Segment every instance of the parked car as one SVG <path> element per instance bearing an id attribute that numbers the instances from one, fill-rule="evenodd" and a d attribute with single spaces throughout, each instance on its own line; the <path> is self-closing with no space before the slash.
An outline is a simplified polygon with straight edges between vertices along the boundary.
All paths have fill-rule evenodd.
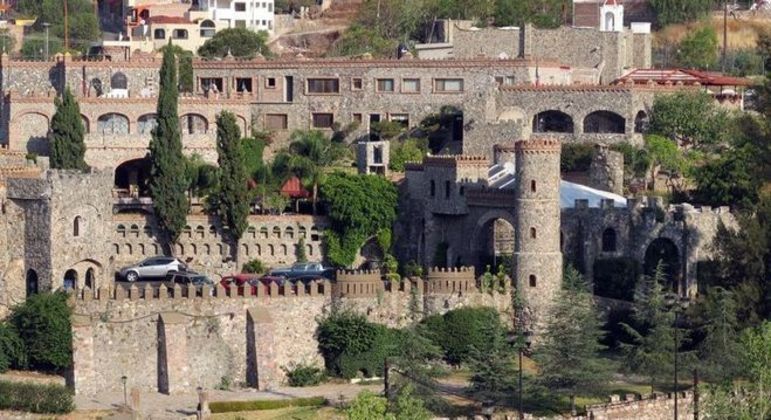
<path id="1" fill-rule="evenodd" d="M 211 288 L 209 294 L 213 294 L 214 282 L 205 275 L 196 272 L 188 271 L 186 272 L 174 271 L 166 274 L 165 281 L 167 287 L 174 287 L 175 283 L 183 287 L 187 287 L 189 284 L 195 286 L 197 292 L 201 293 L 203 286 L 210 286 Z"/>
<path id="2" fill-rule="evenodd" d="M 223 277 L 220 281 L 220 283 L 225 289 L 229 294 L 232 287 L 238 290 L 238 295 L 242 297 L 245 288 L 250 288 L 252 284 L 251 283 L 252 281 L 257 279 L 259 277 L 257 275 L 249 273 L 240 273 Z"/>
<path id="3" fill-rule="evenodd" d="M 122 268 L 119 273 L 120 277 L 129 282 L 133 282 L 145 278 L 163 278 L 170 272 L 183 272 L 187 271 L 187 265 L 179 259 L 172 257 L 152 257 L 142 261 L 135 265 Z"/>
<path id="4" fill-rule="evenodd" d="M 298 277 L 313 276 L 318 276 L 333 279 L 335 271 L 334 268 L 324 266 L 321 262 L 310 262 L 308 263 L 296 263 L 289 267 L 284 267 L 271 270 L 269 274 L 272 276 L 282 276 L 291 279 Z"/>

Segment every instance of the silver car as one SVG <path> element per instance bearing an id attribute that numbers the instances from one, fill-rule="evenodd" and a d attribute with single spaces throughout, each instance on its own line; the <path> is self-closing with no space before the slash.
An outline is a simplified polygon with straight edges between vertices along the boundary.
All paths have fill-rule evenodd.
<path id="1" fill-rule="evenodd" d="M 120 276 L 130 283 L 136 281 L 141 278 L 160 277 L 165 277 L 170 272 L 174 271 L 183 272 L 188 269 L 185 263 L 173 257 L 151 257 L 135 265 L 124 268 L 120 270 Z"/>

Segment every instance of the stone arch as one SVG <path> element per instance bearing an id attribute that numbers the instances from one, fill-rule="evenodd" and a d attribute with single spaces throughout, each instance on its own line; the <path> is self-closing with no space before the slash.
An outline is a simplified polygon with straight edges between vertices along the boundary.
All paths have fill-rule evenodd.
<path id="1" fill-rule="evenodd" d="M 533 119 L 533 124 L 532 131 L 535 133 L 574 133 L 574 124 L 573 119 L 570 115 L 558 110 L 546 110 L 535 115 Z"/>
<path id="2" fill-rule="evenodd" d="M 307 249 L 307 255 L 309 256 L 313 256 L 313 246 L 310 244 L 308 244 L 306 245 Z"/>
<path id="3" fill-rule="evenodd" d="M 260 238 L 263 239 L 267 239 L 268 237 L 268 229 L 266 226 L 262 226 L 260 229 Z"/>
<path id="4" fill-rule="evenodd" d="M 81 121 L 83 125 L 84 129 L 84 133 L 90 133 L 90 120 L 85 115 L 81 114 Z"/>
<path id="5" fill-rule="evenodd" d="M 588 114 L 584 119 L 584 133 L 610 133 L 623 134 L 625 131 L 626 122 L 624 117 L 614 112 L 603 110 L 599 110 Z"/>
<path id="6" fill-rule="evenodd" d="M 281 238 L 281 231 L 280 227 L 276 226 L 275 226 L 272 231 L 272 237 L 275 238 Z"/>
<path id="7" fill-rule="evenodd" d="M 138 251 L 140 255 L 146 255 L 146 249 L 144 244 L 140 243 L 139 245 L 138 243 Z"/>
<path id="8" fill-rule="evenodd" d="M 253 239 L 256 239 L 256 228 L 252 226 L 249 226 L 247 229 L 247 235 Z"/>
<path id="9" fill-rule="evenodd" d="M 641 110 L 635 115 L 634 128 L 634 133 L 643 133 L 647 131 L 649 122 L 649 118 L 648 114 L 645 110 Z"/>
<path id="10" fill-rule="evenodd" d="M 84 288 L 88 288 L 92 290 L 94 290 L 96 285 L 96 281 L 95 272 L 94 268 L 91 267 L 86 270 L 84 285 Z"/>
<path id="11" fill-rule="evenodd" d="M 216 25 L 211 19 L 206 19 L 200 22 L 200 38 L 209 38 L 213 37 L 216 31 Z"/>
<path id="12" fill-rule="evenodd" d="M 248 244 L 242 244 L 242 249 L 243 255 L 247 256 L 251 255 L 249 253 L 249 248 Z"/>
<path id="13" fill-rule="evenodd" d="M 183 134 L 204 134 L 208 132 L 208 128 L 209 122 L 203 115 L 195 113 L 190 113 L 180 116 L 180 129 Z"/>
<path id="14" fill-rule="evenodd" d="M 270 257 L 271 256 L 275 256 L 275 249 L 273 244 L 269 244 L 268 247 Z"/>
<path id="15" fill-rule="evenodd" d="M 203 239 L 205 236 L 205 228 L 203 227 L 204 226 L 198 225 L 195 230 L 196 236 L 199 239 Z"/>
<path id="16" fill-rule="evenodd" d="M 49 129 L 50 117 L 44 113 L 32 111 L 20 114 L 13 119 L 12 126 L 19 127 L 20 134 L 19 139 L 21 143 L 17 149 L 40 155 L 48 155 L 49 150 L 47 137 Z"/>
<path id="17" fill-rule="evenodd" d="M 76 273 L 85 273 L 83 278 L 84 282 L 82 285 L 74 284 L 79 287 L 88 287 L 93 290 L 99 287 L 99 280 L 103 273 L 102 266 L 98 261 L 91 259 L 84 259 L 72 265 L 71 270 Z M 75 280 L 80 280 L 78 276 Z"/>
<path id="18" fill-rule="evenodd" d="M 256 256 L 261 256 L 261 246 L 259 244 L 255 244 L 255 252 Z"/>
<path id="19" fill-rule="evenodd" d="M 128 191 L 131 195 L 146 196 L 149 192 L 149 183 L 150 161 L 147 157 L 137 159 L 132 159 L 124 162 L 116 167 L 114 175 L 114 186 L 116 188 Z"/>
<path id="20" fill-rule="evenodd" d="M 665 286 L 678 293 L 684 289 L 682 286 L 683 275 L 681 263 L 681 254 L 676 244 L 672 239 L 664 237 L 660 237 L 651 241 L 645 249 L 643 269 L 643 273 L 650 276 L 654 274 L 657 264 L 661 261 L 663 265 L 666 282 Z"/>
<path id="21" fill-rule="evenodd" d="M 130 133 L 130 125 L 129 118 L 125 115 L 120 113 L 113 112 L 99 115 L 97 122 L 97 133 L 104 135 L 126 135 Z"/>
<path id="22" fill-rule="evenodd" d="M 213 237 L 217 237 L 217 233 L 216 226 L 212 225 L 209 228 L 209 235 L 211 235 Z"/>
<path id="23" fill-rule="evenodd" d="M 137 132 L 140 134 L 151 134 L 152 130 L 157 126 L 157 114 L 153 113 L 149 113 L 143 115 L 138 118 L 137 123 Z"/>
<path id="24" fill-rule="evenodd" d="M 110 79 L 110 84 L 111 90 L 128 90 L 128 79 L 126 75 L 122 72 L 118 71 L 119 72 L 113 73 Z"/>
<path id="25" fill-rule="evenodd" d="M 78 286 L 78 272 L 73 269 L 69 269 L 64 273 L 63 280 L 63 285 L 64 289 L 76 289 Z"/>
<path id="26" fill-rule="evenodd" d="M 132 245 L 128 243 L 127 242 L 124 246 L 127 255 L 133 255 L 133 252 Z"/>
<path id="27" fill-rule="evenodd" d="M 209 244 L 204 244 L 203 248 L 205 256 L 206 255 L 211 255 L 211 248 Z"/>
<path id="28" fill-rule="evenodd" d="M 236 115 L 237 120 L 239 124 L 239 128 L 241 129 L 242 136 L 245 137 L 247 136 L 247 133 L 249 126 L 247 123 L 247 119 L 240 115 Z"/>
<path id="29" fill-rule="evenodd" d="M 113 252 L 114 255 L 120 255 L 120 245 L 118 244 L 112 244 Z"/>
<path id="30" fill-rule="evenodd" d="M 183 228 L 182 233 L 182 234 L 186 235 L 188 239 L 192 238 L 192 230 L 191 226 L 187 225 Z"/>
<path id="31" fill-rule="evenodd" d="M 298 237 L 301 238 L 307 238 L 307 231 L 305 227 L 306 226 L 299 226 L 298 231 Z"/>
<path id="32" fill-rule="evenodd" d="M 80 236 L 82 231 L 81 230 L 82 219 L 79 215 L 74 218 L 73 223 L 73 235 L 74 237 L 78 237 Z"/>
<path id="33" fill-rule="evenodd" d="M 513 254 L 514 240 L 514 235 L 516 223 L 513 214 L 504 210 L 497 209 L 486 212 L 477 220 L 471 238 L 471 248 L 473 260 L 478 272 L 484 272 L 485 266 L 490 265 L 494 267 L 501 263 L 501 257 L 505 257 Z M 450 265 L 452 261 L 447 260 Z"/>
<path id="34" fill-rule="evenodd" d="M 505 122 L 520 122 L 526 120 L 526 113 L 521 109 L 517 107 L 506 107 L 498 114 L 497 119 L 498 123 Z"/>
<path id="35" fill-rule="evenodd" d="M 605 15 L 605 30 L 610 31 L 614 30 L 615 26 L 615 17 L 613 13 L 614 12 L 608 11 Z"/>
<path id="36" fill-rule="evenodd" d="M 608 227 L 603 231 L 602 236 L 602 252 L 617 252 L 617 235 L 615 229 Z"/>
<path id="37" fill-rule="evenodd" d="M 134 224 L 133 223 L 130 227 L 130 233 L 134 238 L 138 238 L 139 236 L 139 229 L 138 225 Z"/>
<path id="38" fill-rule="evenodd" d="M 116 228 L 116 233 L 121 237 L 126 237 L 126 229 L 124 225 L 123 224 L 119 224 Z"/>
<path id="39" fill-rule="evenodd" d="M 284 232 L 285 238 L 292 239 L 294 239 L 294 228 L 290 226 L 286 227 L 286 228 Z"/>
<path id="40" fill-rule="evenodd" d="M 280 247 L 281 247 L 281 251 L 283 256 L 288 256 L 288 248 L 286 244 L 281 244 Z"/>
<path id="41" fill-rule="evenodd" d="M 190 249 L 191 255 L 197 255 L 197 246 L 194 242 L 193 244 L 190 244 Z"/>
<path id="42" fill-rule="evenodd" d="M 39 292 L 39 280 L 37 272 L 33 269 L 28 269 L 25 278 L 26 297 L 29 297 Z"/>

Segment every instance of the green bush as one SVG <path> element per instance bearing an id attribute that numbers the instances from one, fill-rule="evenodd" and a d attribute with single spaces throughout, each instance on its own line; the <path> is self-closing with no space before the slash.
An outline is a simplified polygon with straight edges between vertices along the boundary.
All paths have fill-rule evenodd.
<path id="1" fill-rule="evenodd" d="M 6 324 L 0 324 L 0 372 L 4 372 L 13 366 L 17 367 L 26 365 L 26 354 L 24 351 L 24 345 L 15 329 L 11 326 Z"/>
<path id="2" fill-rule="evenodd" d="M 254 259 L 242 265 L 242 272 L 246 273 L 250 273 L 261 274 L 267 271 L 267 267 L 260 259 Z"/>
<path id="3" fill-rule="evenodd" d="M 483 348 L 490 339 L 490 332 L 500 332 L 505 329 L 496 310 L 489 307 L 467 307 L 452 310 L 441 316 L 435 315 L 425 318 L 421 324 L 421 330 L 424 335 L 443 349 L 445 359 L 449 364 L 457 365 L 468 362 L 472 347 Z"/>
<path id="4" fill-rule="evenodd" d="M 72 391 L 62 385 L 51 384 L 45 385 L 25 382 L 23 383 L 0 381 L 0 409 L 36 413 L 63 414 L 71 412 L 74 408 L 73 397 Z"/>
<path id="5" fill-rule="evenodd" d="M 574 144 L 562 144 L 561 163 L 561 172 L 581 172 L 588 171 L 590 167 L 594 151 L 593 145 L 586 143 L 578 143 Z"/>
<path id="6" fill-rule="evenodd" d="M 320 407 L 326 405 L 326 399 L 323 397 L 310 397 L 308 398 L 299 398 L 279 400 L 269 400 L 237 401 L 213 402 L 209 404 L 210 409 L 213 414 L 222 413 L 248 411 L 270 410 L 291 407 Z"/>
<path id="7" fill-rule="evenodd" d="M 71 366 L 72 360 L 71 308 L 67 304 L 67 294 L 62 292 L 44 293 L 33 295 L 20 305 L 13 308 L 9 319 L 11 324 L 15 329 L 24 345 L 28 361 L 28 366 L 35 369 L 50 371 L 61 371 Z"/>
<path id="8" fill-rule="evenodd" d="M 595 261 L 593 270 L 594 274 L 594 292 L 596 295 L 610 298 L 632 301 L 636 282 L 640 274 L 640 264 L 633 259 L 622 257 L 618 258 L 599 259 Z"/>
<path id="9" fill-rule="evenodd" d="M 299 364 L 292 366 L 282 368 L 287 376 L 288 385 L 292 387 L 301 387 L 318 385 L 325 380 L 325 375 L 322 369 L 312 365 Z"/>

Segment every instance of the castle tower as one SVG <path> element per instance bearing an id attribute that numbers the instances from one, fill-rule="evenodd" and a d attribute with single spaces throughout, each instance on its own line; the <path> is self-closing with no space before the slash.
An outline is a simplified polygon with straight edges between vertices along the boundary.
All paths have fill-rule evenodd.
<path id="1" fill-rule="evenodd" d="M 515 211 L 516 216 L 514 266 L 514 276 L 518 289 L 526 305 L 525 322 L 527 328 L 537 333 L 542 329 L 556 295 L 561 286 L 563 260 L 560 245 L 560 213 L 559 200 L 561 143 L 556 140 L 532 140 L 515 142 L 516 182 L 516 194 Z"/>
<path id="2" fill-rule="evenodd" d="M 621 0 L 604 0 L 600 8 L 600 27 L 601 31 L 615 32 L 619 32 L 623 31 L 624 12 L 624 8 Z"/>

